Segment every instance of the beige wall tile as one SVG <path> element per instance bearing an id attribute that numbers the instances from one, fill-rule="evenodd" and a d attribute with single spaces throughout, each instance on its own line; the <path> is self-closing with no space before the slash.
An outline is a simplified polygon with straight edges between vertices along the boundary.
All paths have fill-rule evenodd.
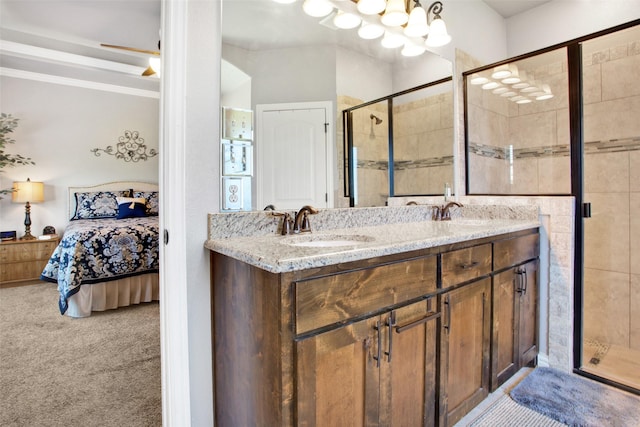
<path id="1" fill-rule="evenodd" d="M 640 151 L 629 152 L 630 174 L 630 192 L 640 192 Z"/>
<path id="2" fill-rule="evenodd" d="M 566 156 L 558 157 L 540 158 L 538 161 L 538 172 L 539 190 L 540 194 L 570 194 L 571 190 L 571 172 L 570 157 Z"/>
<path id="3" fill-rule="evenodd" d="M 510 118 L 509 123 L 508 144 L 512 144 L 515 148 L 550 146 L 556 144 L 556 116 L 555 112 L 546 112 L 535 114 Z"/>
<path id="4" fill-rule="evenodd" d="M 602 64 L 602 96 L 603 100 L 608 100 L 634 96 L 640 96 L 640 85 L 638 85 L 638 71 L 640 68 L 640 55 L 622 57 Z"/>
<path id="5" fill-rule="evenodd" d="M 640 134 L 640 120 L 638 120 L 640 112 L 640 96 L 634 96 L 592 104 L 584 105 L 584 137 L 585 141 L 602 141 L 619 138 L 636 137 Z"/>
<path id="6" fill-rule="evenodd" d="M 584 156 L 584 191 L 590 193 L 620 193 L 629 191 L 629 152 L 619 152 L 617 153 L 604 153 L 588 154 Z"/>
<path id="7" fill-rule="evenodd" d="M 630 213 L 631 211 L 630 220 L 630 257 L 631 273 L 636 274 L 640 274 L 640 192 L 630 193 Z"/>
<path id="8" fill-rule="evenodd" d="M 504 168 L 505 174 L 503 178 L 507 180 L 508 186 L 507 194 L 538 194 L 538 159 L 534 158 L 532 159 L 516 159 L 513 164 L 513 179 L 511 182 L 511 173 L 509 163 L 504 160 Z"/>
<path id="9" fill-rule="evenodd" d="M 585 268 L 584 281 L 584 339 L 593 339 L 606 343 L 628 346 L 629 340 L 629 322 L 630 318 L 629 301 L 629 274 L 610 272 Z"/>
<path id="10" fill-rule="evenodd" d="M 602 92 L 601 69 L 601 64 L 597 64 L 593 65 L 587 66 L 583 68 L 583 104 L 589 104 L 599 102 L 602 100 Z"/>
<path id="11" fill-rule="evenodd" d="M 629 196 L 625 193 L 587 193 L 584 200 L 591 203 L 592 217 L 584 221 L 585 239 L 584 247 L 585 268 L 591 268 L 625 273 L 629 273 L 629 235 L 630 229 L 629 220 Z"/>
<path id="12" fill-rule="evenodd" d="M 640 350 L 640 275 L 634 274 L 631 275 L 630 290 L 630 348 L 637 350 Z"/>

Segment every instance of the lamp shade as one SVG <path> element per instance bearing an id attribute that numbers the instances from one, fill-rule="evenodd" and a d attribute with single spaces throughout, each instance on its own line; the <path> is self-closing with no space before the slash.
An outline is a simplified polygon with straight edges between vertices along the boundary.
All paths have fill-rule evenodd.
<path id="1" fill-rule="evenodd" d="M 17 203 L 39 203 L 44 201 L 44 184 L 41 182 L 33 182 L 27 179 L 27 181 L 21 182 L 13 182 L 12 202 Z"/>

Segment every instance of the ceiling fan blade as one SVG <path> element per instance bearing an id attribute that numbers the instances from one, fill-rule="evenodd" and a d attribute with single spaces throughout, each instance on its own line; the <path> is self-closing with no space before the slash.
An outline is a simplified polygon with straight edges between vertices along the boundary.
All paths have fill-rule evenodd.
<path id="1" fill-rule="evenodd" d="M 130 47 L 122 46 L 107 44 L 101 44 L 102 47 L 105 47 L 118 49 L 148 54 L 157 56 L 161 56 L 159 51 L 154 51 L 135 48 Z"/>

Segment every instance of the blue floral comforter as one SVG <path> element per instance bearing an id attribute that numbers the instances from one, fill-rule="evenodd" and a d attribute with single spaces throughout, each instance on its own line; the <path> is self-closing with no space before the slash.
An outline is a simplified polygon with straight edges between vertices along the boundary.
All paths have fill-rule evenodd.
<path id="1" fill-rule="evenodd" d="M 68 307 L 68 298 L 79 291 L 82 285 L 120 279 L 131 276 L 159 271 L 159 230 L 158 217 L 149 217 L 118 219 L 92 219 L 71 221 L 66 229 L 62 239 L 40 276 L 42 280 L 57 283 L 60 295 L 59 306 L 61 314 L 65 313 Z"/>

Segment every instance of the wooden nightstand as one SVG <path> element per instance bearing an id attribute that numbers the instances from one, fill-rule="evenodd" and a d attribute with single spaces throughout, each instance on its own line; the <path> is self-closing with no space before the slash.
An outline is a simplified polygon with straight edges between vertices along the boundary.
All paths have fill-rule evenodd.
<path id="1" fill-rule="evenodd" d="M 60 239 L 57 237 L 47 240 L 20 240 L 4 242 L 0 243 L 0 284 L 4 284 L 39 279 L 42 272 L 48 260 L 58 244 Z"/>

